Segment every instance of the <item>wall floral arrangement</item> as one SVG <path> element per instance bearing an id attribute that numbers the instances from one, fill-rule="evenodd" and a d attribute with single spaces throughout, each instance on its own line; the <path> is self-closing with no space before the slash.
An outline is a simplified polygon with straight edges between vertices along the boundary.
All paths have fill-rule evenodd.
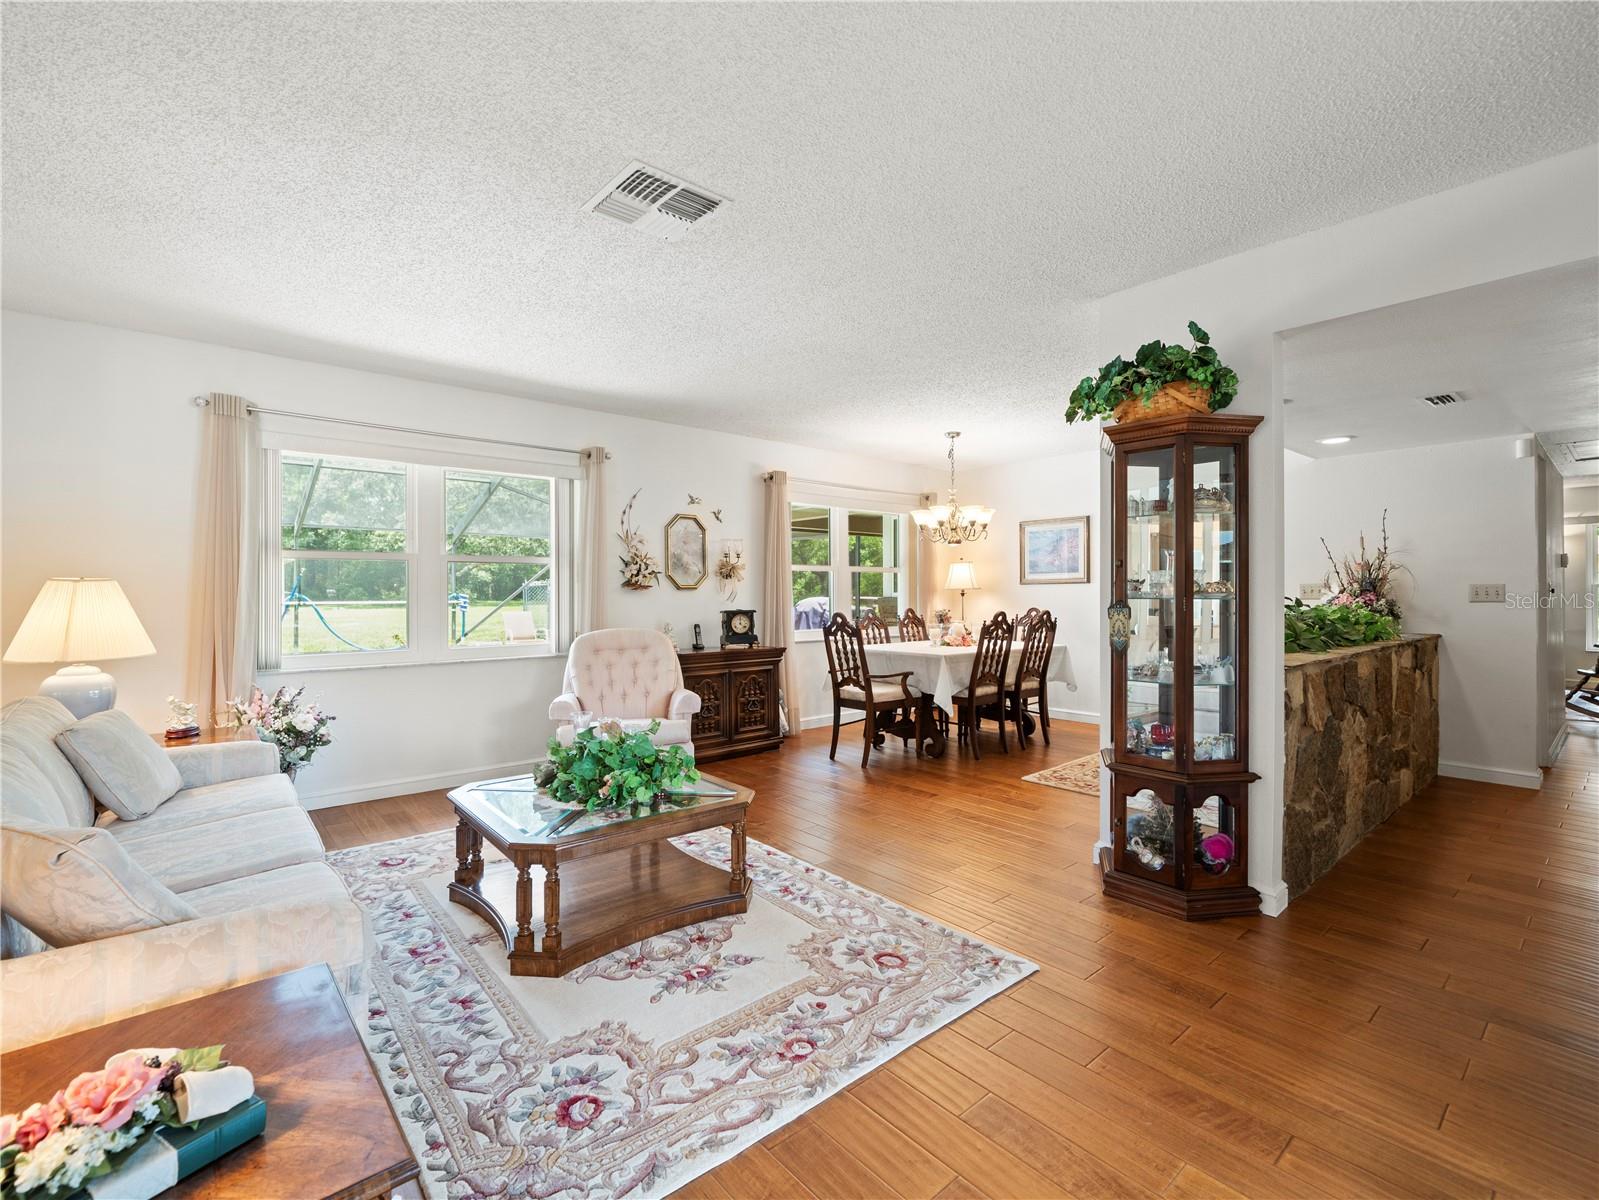
<path id="1" fill-rule="evenodd" d="M 624 552 L 620 557 L 623 587 L 633 590 L 646 590 L 655 586 L 662 575 L 660 563 L 650 552 L 643 536 L 631 521 L 633 507 L 641 490 L 637 488 L 622 511 L 618 536 L 624 547 Z"/>

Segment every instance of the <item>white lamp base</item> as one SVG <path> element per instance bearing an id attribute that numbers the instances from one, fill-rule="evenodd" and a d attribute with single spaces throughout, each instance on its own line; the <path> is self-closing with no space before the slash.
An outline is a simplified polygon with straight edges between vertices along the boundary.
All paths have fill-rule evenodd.
<path id="1" fill-rule="evenodd" d="M 111 675 L 95 666 L 83 664 L 75 664 L 60 669 L 42 682 L 39 693 L 56 699 L 79 719 L 113 708 L 117 694 L 116 683 Z"/>

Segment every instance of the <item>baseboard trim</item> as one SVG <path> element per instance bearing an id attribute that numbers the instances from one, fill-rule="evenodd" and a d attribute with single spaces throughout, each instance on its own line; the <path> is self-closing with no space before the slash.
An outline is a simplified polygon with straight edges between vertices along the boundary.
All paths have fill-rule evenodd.
<path id="1" fill-rule="evenodd" d="M 1438 768 L 1438 775 L 1470 781 L 1490 783 L 1536 790 L 1541 788 L 1543 780 L 1541 772 L 1508 770 L 1463 763 L 1440 761 Z"/>
<path id="2" fill-rule="evenodd" d="M 369 784 L 355 785 L 314 793 L 300 793 L 301 807 L 311 811 L 420 792 L 455 787 L 471 782 L 526 773 L 533 768 L 535 759 L 461 768 L 453 771 L 394 779 Z"/>
<path id="3" fill-rule="evenodd" d="M 1546 754 L 1546 760 L 1542 765 L 1550 768 L 1556 763 L 1569 735 L 1569 727 L 1565 721 L 1561 721 L 1560 726 Z"/>
<path id="4" fill-rule="evenodd" d="M 1274 917 L 1281 914 L 1289 905 L 1290 900 L 1285 881 L 1279 881 L 1274 885 L 1266 886 L 1254 885 L 1261 898 L 1261 906 L 1260 910 L 1262 915 Z"/>

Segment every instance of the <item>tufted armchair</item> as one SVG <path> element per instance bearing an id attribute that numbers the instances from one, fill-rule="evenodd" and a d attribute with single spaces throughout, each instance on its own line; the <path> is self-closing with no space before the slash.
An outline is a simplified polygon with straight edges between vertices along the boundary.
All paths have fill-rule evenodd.
<path id="1" fill-rule="evenodd" d="M 681 665 L 671 640 L 660 632 L 644 629 L 613 628 L 582 634 L 571 645 L 563 682 L 563 692 L 552 701 L 548 716 L 559 723 L 555 736 L 569 744 L 575 733 L 573 721 L 579 711 L 592 712 L 597 720 L 616 719 L 628 730 L 645 728 L 654 719 L 662 723 L 653 740 L 659 745 L 682 745 L 692 753 L 691 721 L 701 706 L 701 696 L 684 688 Z"/>

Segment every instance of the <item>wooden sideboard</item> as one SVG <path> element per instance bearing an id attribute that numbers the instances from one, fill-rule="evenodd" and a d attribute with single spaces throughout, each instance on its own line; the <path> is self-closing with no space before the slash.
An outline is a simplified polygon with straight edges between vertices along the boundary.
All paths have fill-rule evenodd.
<path id="1" fill-rule="evenodd" d="M 696 761 L 703 763 L 730 756 L 778 748 L 783 740 L 780 730 L 778 669 L 785 651 L 783 647 L 759 647 L 679 652 L 686 688 L 700 694 L 702 706 L 691 722 Z"/>

